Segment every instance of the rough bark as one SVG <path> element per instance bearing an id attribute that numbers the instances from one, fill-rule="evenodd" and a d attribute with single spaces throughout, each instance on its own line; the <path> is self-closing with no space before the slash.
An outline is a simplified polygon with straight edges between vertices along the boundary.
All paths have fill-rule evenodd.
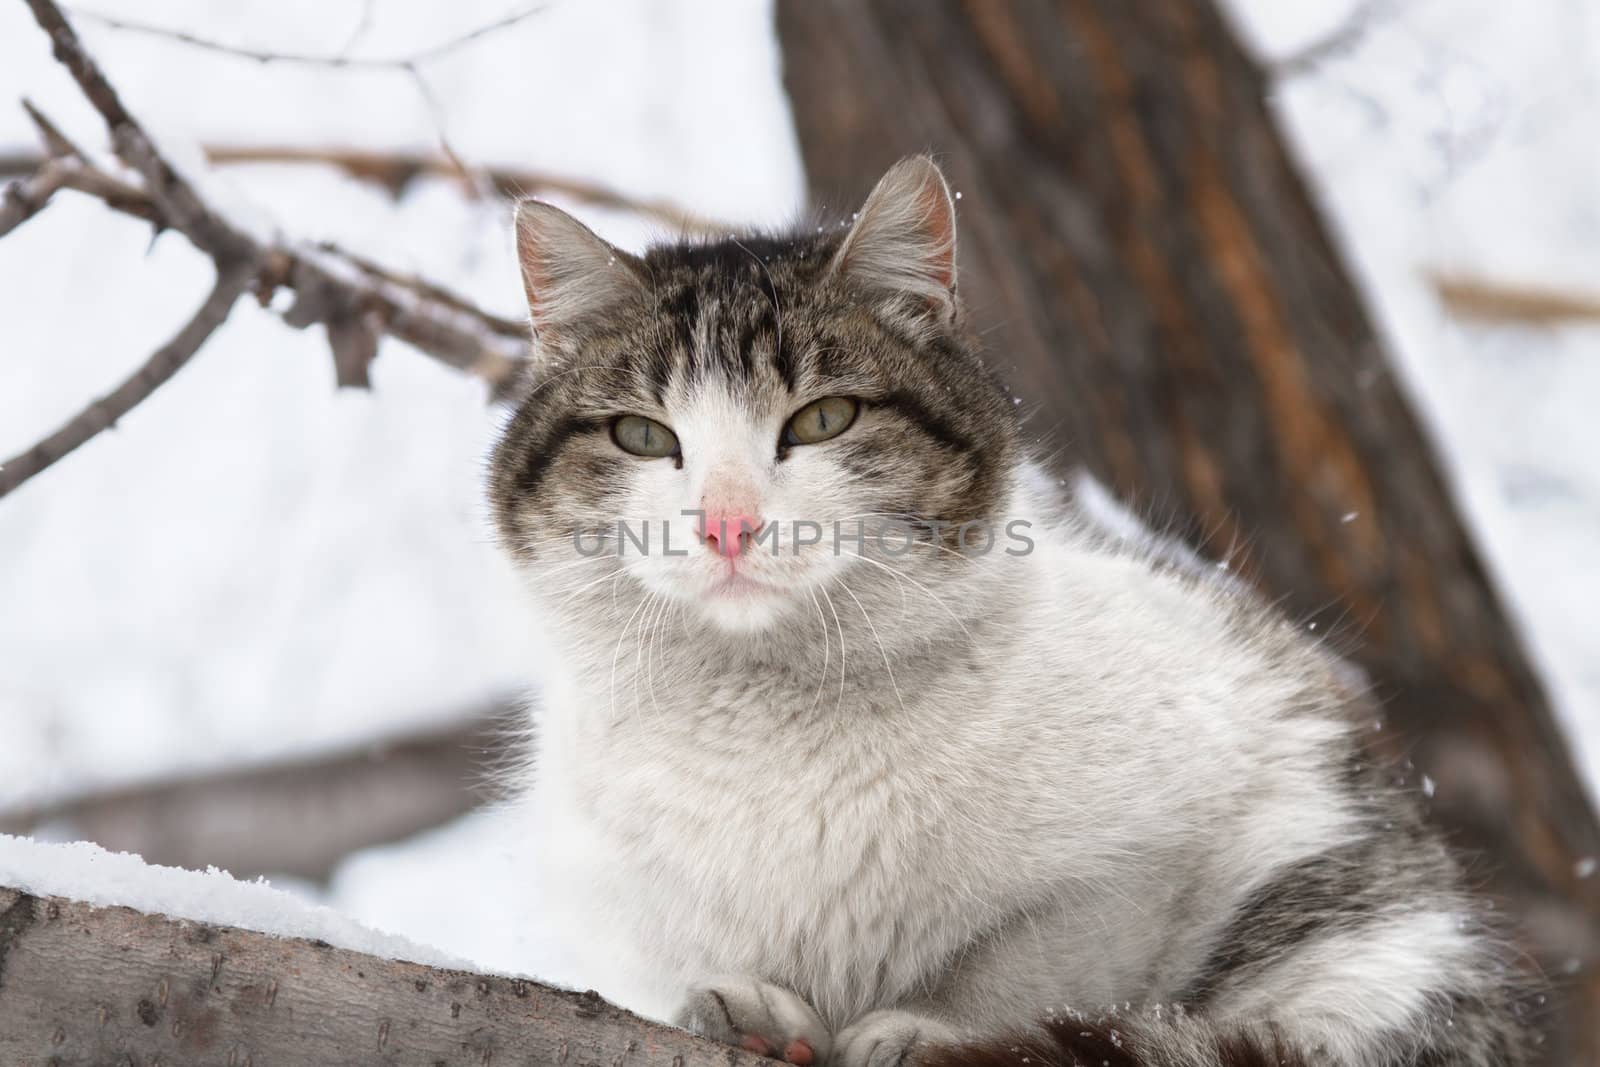
<path id="1" fill-rule="evenodd" d="M 758 1057 L 640 1019 L 592 994 L 557 990 L 537 983 L 447 970 L 370 956 L 318 943 L 33 895 L 0 887 L 0 1063 L 70 1066 L 226 1064 L 230 1067 L 313 1064 L 548 1065 L 552 1067 L 624 1067 L 647 1064 L 675 1067 L 756 1067 Z"/>
<path id="2" fill-rule="evenodd" d="M 1583 878 L 1582 858 L 1600 855 L 1600 829 L 1536 677 L 1466 531 L 1436 459 L 1265 105 L 1267 82 L 1210 4 L 1141 0 L 913 2 L 909 0 L 779 0 L 778 17 L 786 78 L 810 181 L 824 207 L 847 212 L 894 159 L 933 150 L 959 191 L 961 287 L 993 362 L 1033 412 L 1032 424 L 1067 464 L 1085 466 L 1155 520 L 1185 530 L 1197 546 L 1229 563 L 1368 668 L 1389 720 L 1382 733 L 1436 783 L 1434 814 L 1523 923 L 1524 943 L 1552 975 L 1549 1063 L 1600 1064 L 1600 878 Z"/>

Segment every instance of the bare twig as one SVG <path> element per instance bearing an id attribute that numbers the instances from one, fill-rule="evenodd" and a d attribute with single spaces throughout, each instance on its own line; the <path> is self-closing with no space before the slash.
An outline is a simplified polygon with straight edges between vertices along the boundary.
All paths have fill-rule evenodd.
<path id="1" fill-rule="evenodd" d="M 1317 70 L 1330 60 L 1350 52 L 1360 45 L 1388 6 L 1387 0 L 1363 0 L 1329 32 L 1299 49 L 1272 62 L 1269 66 L 1269 72 L 1279 79 L 1295 78 Z"/>
<path id="2" fill-rule="evenodd" d="M 163 39 L 217 54 L 264 64 L 275 63 L 353 71 L 378 71 L 404 74 L 413 84 L 434 128 L 441 153 L 460 177 L 469 193 L 476 189 L 471 171 L 453 148 L 446 133 L 443 108 L 424 72 L 424 67 L 492 34 L 513 27 L 545 9 L 541 4 L 510 13 L 438 44 L 401 55 L 389 57 L 358 57 L 349 54 L 349 43 L 336 54 L 324 55 L 275 51 L 230 45 L 189 32 L 86 11 L 74 14 L 113 29 Z M 367 10 L 358 34 L 371 16 Z"/>
<path id="3" fill-rule="evenodd" d="M 160 230 L 168 226 L 156 205 L 141 188 L 96 168 L 76 165 L 67 171 L 66 188 L 97 198 L 114 210 L 143 220 Z"/>
<path id="4" fill-rule="evenodd" d="M 254 286 L 264 300 L 280 286 L 314 298 L 298 301 L 286 319 L 296 329 L 331 322 L 347 314 L 373 315 L 382 332 L 410 344 L 432 358 L 485 380 L 498 395 L 510 385 L 527 353 L 526 328 L 522 323 L 482 310 L 463 297 L 426 280 L 389 271 L 332 243 L 312 247 L 260 246 L 264 264 Z M 98 170 L 81 166 L 68 168 L 64 187 L 98 198 L 116 210 L 164 228 L 168 223 L 160 208 L 141 189 Z"/>
<path id="5" fill-rule="evenodd" d="M 290 288 L 297 298 L 284 319 L 299 329 L 318 324 L 327 329 L 341 384 L 362 384 L 380 332 L 408 342 L 440 361 L 483 378 L 498 392 L 507 387 L 527 353 L 526 334 L 520 325 L 477 309 L 467 301 L 421 281 L 388 274 L 333 247 L 305 248 L 259 239 L 215 210 L 194 186 L 167 161 L 123 104 L 53 0 L 26 0 L 40 25 L 50 35 L 55 53 L 106 122 L 117 155 L 143 178 L 143 189 L 98 169 L 39 115 L 37 119 L 51 151 L 76 155 L 61 185 L 102 198 L 109 206 L 181 233 L 216 262 L 219 278 L 233 278 L 242 270 L 264 303 L 280 287 Z M 85 428 L 76 422 L 22 456 L 65 454 L 58 446 Z M 135 403 L 149 392 L 119 390 L 116 396 Z M 16 470 L 24 478 L 32 473 L 25 465 Z M 169 374 L 184 361 L 171 362 Z"/>
<path id="6" fill-rule="evenodd" d="M 55 159 L 44 162 L 32 176 L 15 180 L 7 184 L 0 198 L 0 237 L 4 236 L 43 209 L 55 193 L 66 185 L 68 178 L 68 165 Z"/>
<path id="7" fill-rule="evenodd" d="M 1443 304 L 1458 317 L 1497 322 L 1542 325 L 1577 321 L 1600 322 L 1600 292 L 1584 292 L 1502 282 L 1449 274 L 1434 274 L 1432 283 Z"/>
<path id="8" fill-rule="evenodd" d="M 361 57 L 348 55 L 349 45 L 336 54 L 320 54 L 285 52 L 232 45 L 188 32 L 84 10 L 73 10 L 74 16 L 117 30 L 168 40 L 203 50 L 265 64 L 277 63 L 338 69 L 405 71 L 433 62 L 497 32 L 510 28 L 542 12 L 546 5 L 540 4 L 521 9 L 486 23 L 440 43 L 409 53 L 388 57 Z"/>
<path id="9" fill-rule="evenodd" d="M 397 197 L 418 177 L 452 177 L 461 173 L 456 161 L 417 152 L 270 145 L 204 145 L 201 149 L 211 163 L 219 165 L 268 164 L 330 166 L 356 179 L 378 184 Z M 633 197 L 592 181 L 523 168 L 477 166 L 471 172 L 507 199 L 553 194 L 581 203 L 653 219 L 677 233 L 726 233 L 734 226 L 690 211 L 669 200 Z M 45 159 L 37 152 L 0 152 L 0 178 L 34 173 Z"/>
<path id="10" fill-rule="evenodd" d="M 375 0 L 362 0 L 357 22 L 339 50 L 339 54 L 344 55 L 349 53 L 370 30 L 373 22 Z"/>
<path id="11" fill-rule="evenodd" d="M 0 498 L 111 426 L 173 376 L 197 351 L 224 321 L 241 295 L 248 289 L 255 275 L 253 264 L 243 260 L 219 276 L 204 303 L 172 340 L 158 349 L 142 367 L 110 393 L 91 404 L 46 438 L 0 465 Z"/>
<path id="12" fill-rule="evenodd" d="M 22 98 L 21 105 L 35 127 L 51 158 L 85 160 L 87 156 L 64 133 L 27 98 Z"/>

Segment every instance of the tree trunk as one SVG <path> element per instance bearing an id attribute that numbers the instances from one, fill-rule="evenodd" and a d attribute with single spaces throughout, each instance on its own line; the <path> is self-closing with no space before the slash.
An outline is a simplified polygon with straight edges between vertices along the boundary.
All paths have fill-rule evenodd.
<path id="1" fill-rule="evenodd" d="M 1483 570 L 1431 450 L 1264 103 L 1266 80 L 1209 3 L 1140 0 L 913 2 L 909 0 L 779 0 L 778 17 L 786 78 L 809 177 L 828 208 L 848 211 L 896 157 L 932 149 L 959 192 L 961 287 L 991 359 L 1032 411 L 1033 425 L 1068 465 L 1083 465 L 1146 514 L 1232 566 L 1368 669 L 1387 710 L 1384 738 L 1437 784 L 1432 812 L 1522 922 L 1525 946 L 1561 984 L 1546 1043 L 1550 1063 L 1600 1065 L 1600 877 L 1584 881 L 1580 860 L 1600 854 L 1600 830 L 1539 684 Z"/>
<path id="2" fill-rule="evenodd" d="M 411 1064 L 543 1067 L 758 1067 L 762 1058 L 635 1017 L 591 993 L 573 993 L 526 981 L 447 970 L 371 956 L 314 942 L 150 915 L 119 907 L 102 908 L 0 888 L 0 1063 L 65 1067 L 207 1065 Z"/>

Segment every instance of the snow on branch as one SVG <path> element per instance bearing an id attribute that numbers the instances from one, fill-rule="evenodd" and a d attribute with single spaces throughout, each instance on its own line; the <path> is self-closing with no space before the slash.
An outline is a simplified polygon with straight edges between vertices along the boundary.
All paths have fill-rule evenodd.
<path id="1" fill-rule="evenodd" d="M 638 1018 L 589 993 L 563 991 L 526 979 L 472 973 L 434 950 L 362 927 L 326 908 L 311 906 L 261 883 L 238 883 L 222 872 L 197 872 L 145 866 L 133 856 L 111 854 L 87 844 L 47 845 L 0 835 L 0 1063 L 102 1064 L 107 1063 L 330 1064 L 334 1063 L 533 1064 L 579 1067 L 756 1067 L 758 1057 Z M 467 886 L 460 906 L 472 906 Z"/>

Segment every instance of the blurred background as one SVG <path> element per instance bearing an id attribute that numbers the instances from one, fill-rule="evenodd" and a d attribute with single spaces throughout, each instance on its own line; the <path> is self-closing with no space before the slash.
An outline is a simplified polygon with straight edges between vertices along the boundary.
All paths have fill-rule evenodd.
<path id="1" fill-rule="evenodd" d="M 933 150 L 961 193 L 963 271 L 973 319 L 1044 442 L 1257 581 L 1364 665 L 1395 712 L 1390 755 L 1415 761 L 1438 815 L 1521 919 L 1550 987 L 1553 1062 L 1600 1063 L 1580 1019 L 1600 1007 L 1600 897 L 1593 804 L 1600 776 L 1600 268 L 1600 8 L 1584 0 L 1513 6 L 1478 0 L 1231 0 L 1174 17 L 1160 4 L 977 5 L 712 2 L 503 3 L 99 1 L 75 22 L 125 101 L 166 149 L 203 171 L 206 193 L 258 233 L 338 245 L 395 271 L 437 281 L 502 317 L 522 316 L 505 192 L 519 188 L 555 200 L 628 249 L 691 229 L 785 225 L 814 207 L 844 215 L 895 154 Z M 337 388 L 322 332 L 287 329 L 283 302 L 241 305 L 189 366 L 117 426 L 0 500 L 0 830 L 138 851 L 150 861 L 254 874 L 481 965 L 560 976 L 528 923 L 514 825 L 489 807 L 508 734 L 540 682 L 517 586 L 494 545 L 481 498 L 484 457 L 504 414 L 480 383 L 386 338 L 366 390 Z M 208 289 L 211 264 L 184 240 L 68 192 L 0 241 L 0 456 L 23 450 L 103 392 L 170 336 Z M 0 181 L 37 167 L 40 140 L 17 100 L 25 95 L 81 145 L 108 158 L 104 130 L 20 2 L 0 5 Z M 1367 491 L 1301 477 L 1346 454 Z M 483 906 L 449 903 L 468 884 Z M 1260 308 L 1261 278 L 1283 286 Z"/>

